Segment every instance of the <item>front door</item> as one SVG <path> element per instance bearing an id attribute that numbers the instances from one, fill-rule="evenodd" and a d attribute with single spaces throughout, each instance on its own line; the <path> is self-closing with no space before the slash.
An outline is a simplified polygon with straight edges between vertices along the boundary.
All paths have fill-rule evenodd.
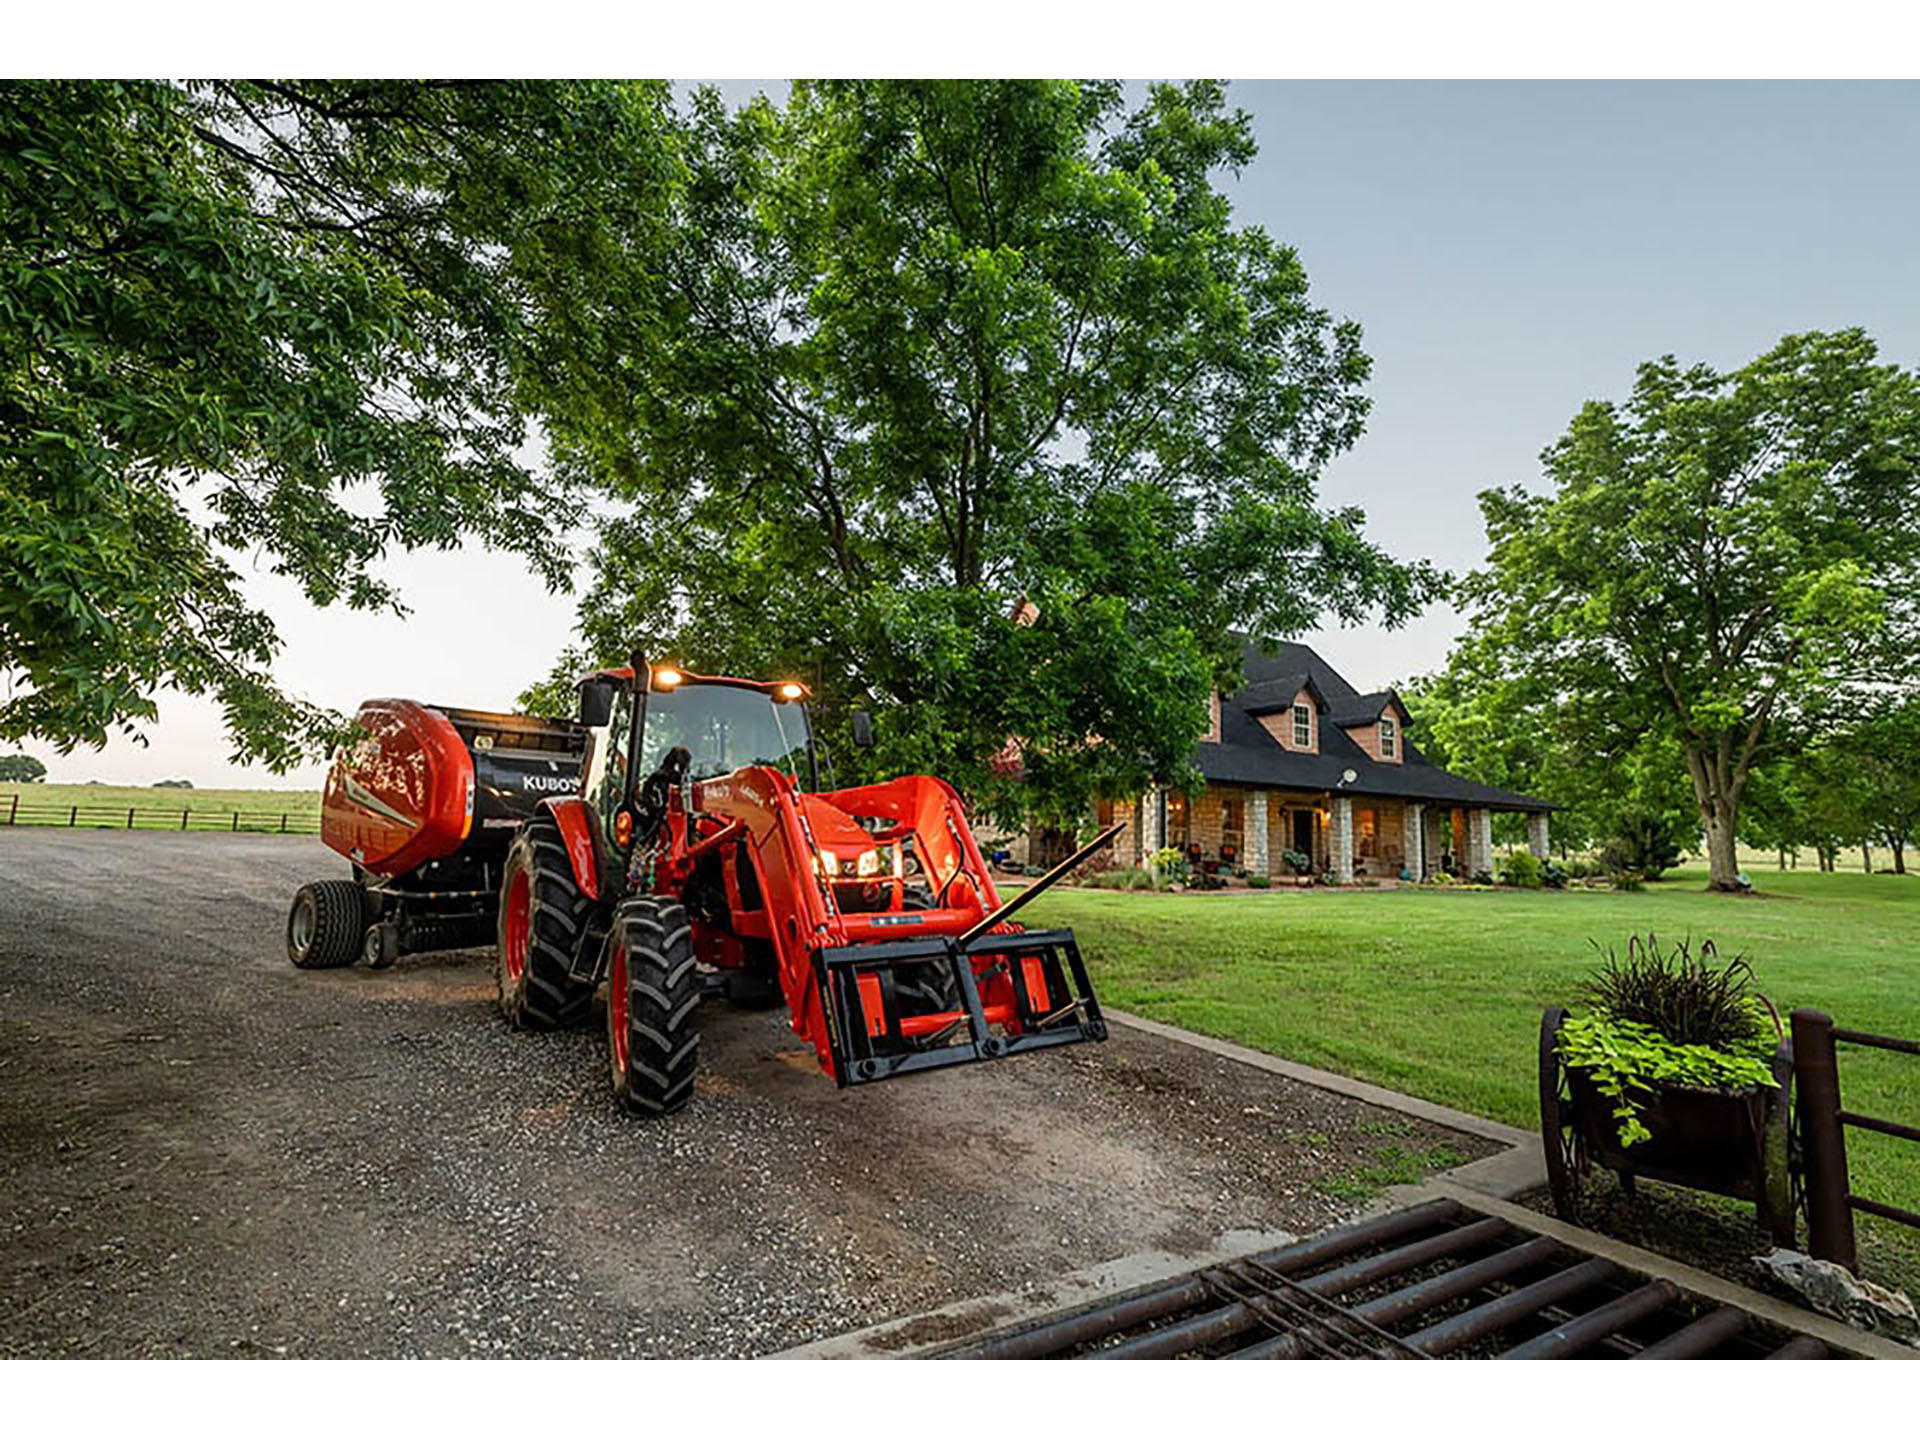
<path id="1" fill-rule="evenodd" d="M 1314 834 L 1315 815 L 1311 810 L 1295 810 L 1292 815 L 1293 838 L 1291 848 L 1295 851 L 1312 859 L 1315 855 Z"/>

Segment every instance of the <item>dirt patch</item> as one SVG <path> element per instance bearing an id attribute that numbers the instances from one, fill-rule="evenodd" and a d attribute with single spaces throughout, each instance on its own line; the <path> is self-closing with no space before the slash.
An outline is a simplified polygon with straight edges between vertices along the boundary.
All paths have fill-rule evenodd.
<path id="1" fill-rule="evenodd" d="M 1312 1230 L 1352 1217 L 1375 1181 L 1442 1154 L 1470 1160 L 1491 1145 L 1125 1028 L 1112 1041 L 838 1092 L 800 1052 L 782 1015 L 715 1007 L 705 1016 L 700 1094 L 688 1113 L 652 1124 L 618 1115 L 607 1097 L 600 1017 L 570 1035 L 511 1034 L 495 1011 L 483 953 L 406 958 L 392 971 L 295 972 L 283 957 L 284 910 L 297 883 L 345 871 L 316 841 L 274 837 L 0 831 L 0 1181 L 7 1244 L 0 1256 L 0 1351 L 14 1355 L 753 1355 L 986 1294 L 1040 1292 L 1059 1275 L 1146 1250 L 1198 1253 L 1228 1230 Z"/>

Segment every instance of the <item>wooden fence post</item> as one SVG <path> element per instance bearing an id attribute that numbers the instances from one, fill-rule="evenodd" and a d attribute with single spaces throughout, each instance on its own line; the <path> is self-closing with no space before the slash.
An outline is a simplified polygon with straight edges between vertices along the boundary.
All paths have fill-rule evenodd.
<path id="1" fill-rule="evenodd" d="M 1810 1254 L 1854 1271 L 1858 1265 L 1849 1184 L 1832 1019 L 1824 1011 L 1796 1008 L 1791 1017 L 1794 1053 L 1795 1089 L 1805 1155 Z"/>
<path id="2" fill-rule="evenodd" d="M 280 834 L 287 834 L 287 815 L 284 811 L 280 818 Z"/>
<path id="3" fill-rule="evenodd" d="M 188 809 L 183 807 L 180 827 L 183 832 L 187 830 L 188 826 L 188 817 L 189 813 Z"/>
<path id="4" fill-rule="evenodd" d="M 12 797 L 8 823 L 10 827 L 17 822 L 17 813 L 19 805 L 19 794 L 16 792 Z"/>
<path id="5" fill-rule="evenodd" d="M 74 828 L 77 824 L 77 804 L 70 806 L 70 815 L 69 824 L 70 828 Z"/>
<path id="6" fill-rule="evenodd" d="M 230 828 L 233 833 L 237 833 L 238 827 L 239 814 L 237 810 L 232 813 L 232 823 Z"/>
<path id="7" fill-rule="evenodd" d="M 134 827 L 134 822 L 135 812 L 134 807 L 130 806 L 127 813 L 127 821 L 126 828 L 131 831 Z"/>

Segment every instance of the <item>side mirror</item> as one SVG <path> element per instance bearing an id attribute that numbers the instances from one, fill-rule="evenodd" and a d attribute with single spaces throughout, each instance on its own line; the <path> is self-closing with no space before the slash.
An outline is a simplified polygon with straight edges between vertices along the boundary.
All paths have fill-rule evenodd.
<path id="1" fill-rule="evenodd" d="M 612 717 L 616 688 L 614 682 L 604 679 L 591 679 L 582 682 L 579 688 L 579 724 L 584 727 L 595 728 L 608 725 Z"/>
<path id="2" fill-rule="evenodd" d="M 853 742 L 857 747 L 870 748 L 874 743 L 874 738 L 871 715 L 863 709 L 856 709 L 851 716 Z"/>

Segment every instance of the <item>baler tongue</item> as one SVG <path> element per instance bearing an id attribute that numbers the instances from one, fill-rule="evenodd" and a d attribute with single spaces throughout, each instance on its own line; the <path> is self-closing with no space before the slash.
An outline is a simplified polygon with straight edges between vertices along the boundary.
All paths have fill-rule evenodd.
<path id="1" fill-rule="evenodd" d="M 837 1082 L 843 1086 L 880 1080 L 914 1071 L 991 1059 L 1108 1036 L 1072 930 L 1024 931 L 1008 923 L 1013 914 L 1112 840 L 1122 827 L 1115 826 L 962 934 L 824 948 L 816 953 Z M 948 997 L 949 1009 L 926 1003 L 928 995 Z"/>

